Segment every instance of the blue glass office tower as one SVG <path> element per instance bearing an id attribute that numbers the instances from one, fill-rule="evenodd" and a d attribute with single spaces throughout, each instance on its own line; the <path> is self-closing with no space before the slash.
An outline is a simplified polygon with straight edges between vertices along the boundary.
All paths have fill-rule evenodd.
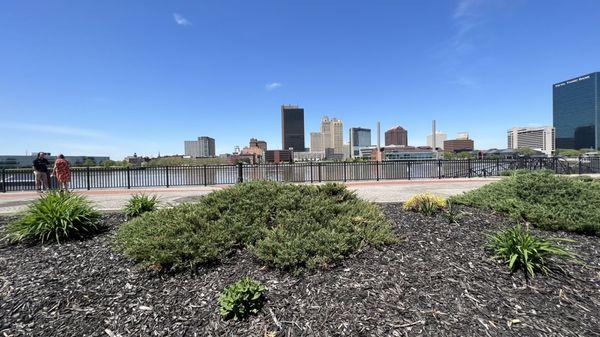
<path id="1" fill-rule="evenodd" d="M 554 84 L 553 87 L 553 124 L 555 128 L 556 146 L 557 149 L 582 149 L 589 148 L 598 149 L 600 146 L 600 130 L 599 126 L 600 104 L 600 73 L 596 72 Z"/>

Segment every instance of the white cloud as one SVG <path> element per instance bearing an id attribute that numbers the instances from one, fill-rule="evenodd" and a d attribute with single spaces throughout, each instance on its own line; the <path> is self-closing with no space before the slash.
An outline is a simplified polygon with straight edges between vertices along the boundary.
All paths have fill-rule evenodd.
<path id="1" fill-rule="evenodd" d="M 100 131 L 89 129 L 73 127 L 55 125 L 20 123 L 5 122 L 5 123 L 0 124 L 0 128 L 21 131 L 27 131 L 41 133 L 45 133 L 69 136 L 85 137 L 90 138 L 105 138 L 109 137 L 109 135 Z"/>
<path id="2" fill-rule="evenodd" d="M 266 85 L 265 86 L 265 87 L 267 91 L 271 91 L 279 88 L 283 86 L 283 84 L 278 82 L 272 82 L 274 83 L 270 83 Z"/>
<path id="3" fill-rule="evenodd" d="M 185 18 L 181 15 L 177 13 L 174 13 L 173 15 L 175 22 L 179 25 L 185 26 L 189 26 L 192 25 L 190 21 Z"/>

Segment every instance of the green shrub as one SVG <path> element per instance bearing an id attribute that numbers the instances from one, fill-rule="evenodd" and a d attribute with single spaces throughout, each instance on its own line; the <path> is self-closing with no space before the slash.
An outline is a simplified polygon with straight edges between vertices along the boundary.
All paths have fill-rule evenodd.
<path id="1" fill-rule="evenodd" d="M 517 221 L 528 221 L 543 229 L 554 230 L 565 230 L 589 234 L 600 235 L 600 181 L 583 181 L 579 179 L 558 175 L 542 171 L 515 174 L 504 178 L 500 181 L 489 184 L 475 190 L 450 198 L 453 203 L 468 205 L 483 209 L 489 209 L 505 213 Z"/>
<path id="2" fill-rule="evenodd" d="M 136 217 L 144 213 L 155 211 L 159 203 L 157 196 L 155 195 L 150 196 L 142 193 L 139 194 L 136 194 L 131 197 L 126 204 L 123 211 L 128 218 Z"/>
<path id="3" fill-rule="evenodd" d="M 266 289 L 260 282 L 255 281 L 248 277 L 246 277 L 226 287 L 223 291 L 219 298 L 220 313 L 225 319 L 229 319 L 233 318 L 235 320 L 242 319 L 251 314 L 257 314 L 263 305 L 265 300 L 264 293 Z"/>
<path id="4" fill-rule="evenodd" d="M 446 205 L 446 201 L 442 198 L 438 196 L 433 195 L 429 193 L 420 194 L 414 195 L 406 201 L 403 205 L 403 209 L 418 212 L 427 215 L 432 215 L 437 212 L 443 209 Z"/>
<path id="5" fill-rule="evenodd" d="M 509 269 L 513 272 L 520 269 L 524 271 L 526 277 L 530 276 L 534 277 L 536 272 L 548 273 L 549 269 L 547 265 L 552 258 L 573 257 L 573 254 L 556 244 L 556 240 L 545 240 L 534 236 L 527 230 L 518 225 L 496 233 L 489 238 L 488 244 L 488 248 L 492 253 L 494 258 L 500 259 L 507 264 Z"/>
<path id="6" fill-rule="evenodd" d="M 269 265 L 283 269 L 297 271 L 302 269 L 328 265 L 369 245 L 375 246 L 396 240 L 389 223 L 377 207 L 358 198 L 338 185 L 296 185 L 260 181 L 240 184 L 206 195 L 197 204 L 185 204 L 144 214 L 120 227 L 116 237 L 116 248 L 144 265 L 166 270 L 192 269 L 202 265 L 218 262 L 237 248 L 244 248 Z"/>
<path id="7" fill-rule="evenodd" d="M 101 214 L 93 208 L 90 202 L 83 196 L 69 192 L 53 191 L 42 196 L 30 204 L 25 211 L 21 213 L 17 219 L 7 225 L 6 230 L 7 238 L 13 242 L 27 241 L 32 242 L 60 242 L 67 239 L 78 238 L 90 235 L 98 230 Z"/>

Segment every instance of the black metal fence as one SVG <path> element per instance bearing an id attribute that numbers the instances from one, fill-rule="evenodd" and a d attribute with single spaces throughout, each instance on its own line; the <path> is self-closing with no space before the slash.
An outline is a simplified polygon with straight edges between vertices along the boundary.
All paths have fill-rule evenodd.
<path id="1" fill-rule="evenodd" d="M 97 167 L 73 168 L 70 187 L 76 189 L 166 187 L 179 186 L 233 184 L 244 181 L 265 180 L 288 182 L 315 182 L 377 180 L 463 178 L 496 176 L 505 171 L 520 169 L 534 170 L 547 169 L 559 174 L 600 173 L 600 158 L 583 157 L 573 160 L 567 160 L 560 158 L 539 158 L 500 160 L 487 159 L 475 160 L 401 160 L 377 162 L 373 161 L 357 162 L 315 162 L 286 164 L 256 164 L 185 166 L 149 167 L 133 168 L 103 168 Z M 24 191 L 35 189 L 32 169 L 0 169 L 0 192 Z M 57 187 L 56 181 L 52 178 L 51 187 Z"/>

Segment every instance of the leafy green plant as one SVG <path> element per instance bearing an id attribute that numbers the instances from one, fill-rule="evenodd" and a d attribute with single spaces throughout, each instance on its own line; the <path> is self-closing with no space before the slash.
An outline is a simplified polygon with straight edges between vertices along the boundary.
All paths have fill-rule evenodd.
<path id="1" fill-rule="evenodd" d="M 67 239 L 78 238 L 90 235 L 99 230 L 99 222 L 101 215 L 84 196 L 75 194 L 71 192 L 53 191 L 42 196 L 30 204 L 25 211 L 20 214 L 16 220 L 8 224 L 5 230 L 8 240 L 14 242 L 26 241 L 33 242 L 60 242 Z"/>
<path id="2" fill-rule="evenodd" d="M 233 318 L 235 320 L 242 319 L 249 315 L 258 313 L 264 304 L 265 298 L 264 293 L 266 289 L 260 282 L 252 280 L 250 277 L 245 277 L 240 280 L 226 287 L 223 291 L 219 298 L 220 313 L 225 319 L 229 319 Z"/>
<path id="3" fill-rule="evenodd" d="M 123 211 L 128 218 L 133 218 L 138 216 L 144 213 L 155 211 L 159 203 L 158 197 L 155 195 L 147 195 L 143 193 L 132 195 L 124 207 Z"/>
<path id="4" fill-rule="evenodd" d="M 327 267 L 353 253 L 369 247 L 390 243 L 396 240 L 389 223 L 377 206 L 362 200 L 339 186 L 296 185 L 262 181 L 256 181 L 239 184 L 204 196 L 196 204 L 187 204 L 143 214 L 120 227 L 115 238 L 116 249 L 146 266 L 165 271 L 190 269 L 220 261 L 235 249 L 246 249 L 268 265 L 285 270 L 297 272 L 306 268 Z"/>
<path id="5" fill-rule="evenodd" d="M 512 175 L 474 190 L 449 198 L 452 203 L 471 206 L 482 209 L 487 209 L 505 213 L 515 220 L 521 222 L 529 222 L 542 229 L 553 230 L 564 230 L 589 234 L 600 235 L 600 184 L 600 180 L 582 181 L 581 179 L 557 175 L 547 171 L 536 172 L 518 171 Z"/>
<path id="6" fill-rule="evenodd" d="M 438 196 L 428 193 L 414 195 L 406 201 L 403 205 L 403 209 L 418 212 L 429 216 L 434 214 L 444 208 L 447 202 L 442 198 Z"/>
<path id="7" fill-rule="evenodd" d="M 463 217 L 463 212 L 458 209 L 457 206 L 452 203 L 452 202 L 448 201 L 445 209 L 443 212 L 443 216 L 448 220 L 449 224 L 458 224 L 459 222 Z"/>
<path id="8" fill-rule="evenodd" d="M 575 255 L 556 244 L 558 239 L 551 239 L 545 240 L 532 235 L 529 230 L 525 229 L 519 224 L 496 233 L 490 236 L 488 242 L 488 249 L 492 252 L 493 257 L 501 260 L 507 264 L 509 269 L 513 272 L 520 269 L 524 271 L 526 277 L 534 277 L 536 272 L 547 274 L 550 270 L 547 265 L 549 261 L 553 258 L 573 257 Z"/>

